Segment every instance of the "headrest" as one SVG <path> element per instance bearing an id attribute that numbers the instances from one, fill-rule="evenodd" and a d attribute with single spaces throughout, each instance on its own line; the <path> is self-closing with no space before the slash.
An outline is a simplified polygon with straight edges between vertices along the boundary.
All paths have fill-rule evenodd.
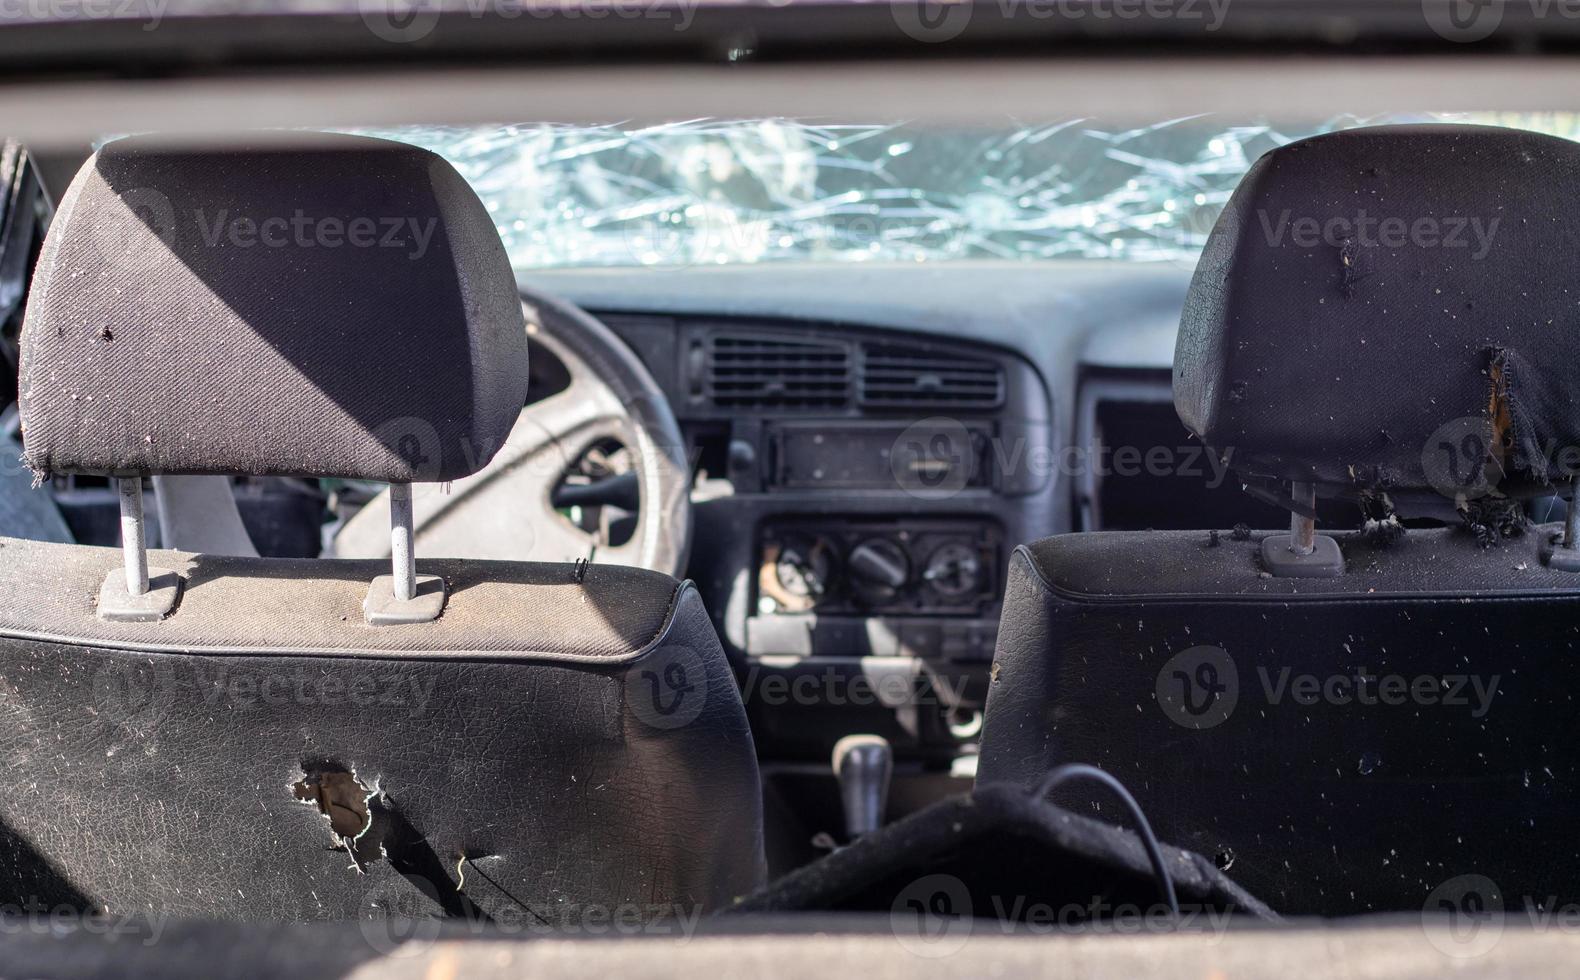
<path id="1" fill-rule="evenodd" d="M 136 137 L 108 143 L 86 162 L 63 197 L 40 258 L 23 326 L 20 398 L 25 460 L 37 472 L 331 476 L 394 482 L 450 481 L 481 469 L 502 445 L 525 401 L 527 352 L 524 319 L 510 264 L 486 208 L 451 166 L 435 154 L 406 144 L 352 136 L 297 137 L 222 149 L 169 146 Z"/>
<path id="2" fill-rule="evenodd" d="M 1187 298 L 1175 355 L 1173 396 L 1183 423 L 1246 477 L 1315 482 L 1324 495 L 1384 490 L 1399 498 L 1440 494 L 1457 500 L 1489 493 L 1524 497 L 1574 473 L 1580 455 L 1580 240 L 1580 143 L 1527 132 L 1489 127 L 1430 125 L 1354 129 L 1306 139 L 1267 153 L 1247 172 L 1209 238 Z"/>

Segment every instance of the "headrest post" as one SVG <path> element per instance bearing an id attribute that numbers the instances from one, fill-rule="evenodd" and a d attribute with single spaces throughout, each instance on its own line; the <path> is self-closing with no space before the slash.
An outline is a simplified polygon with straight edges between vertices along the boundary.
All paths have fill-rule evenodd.
<path id="1" fill-rule="evenodd" d="M 1290 551 L 1302 556 L 1311 555 L 1315 549 L 1315 519 L 1292 511 Z M 1315 484 L 1307 482 L 1291 482 L 1291 493 L 1293 501 L 1314 513 L 1316 503 Z"/>
<path id="2" fill-rule="evenodd" d="M 1580 476 L 1570 481 L 1570 495 L 1563 532 L 1547 532 L 1543 538 L 1540 547 L 1540 556 L 1543 563 L 1554 570 L 1580 572 Z"/>
<path id="3" fill-rule="evenodd" d="M 1563 544 L 1563 548 L 1573 551 L 1580 548 L 1580 478 L 1571 481 L 1571 494 L 1567 509 Z"/>
<path id="4" fill-rule="evenodd" d="M 1292 515 L 1290 533 L 1271 535 L 1263 539 L 1260 549 L 1262 564 L 1266 571 L 1276 577 L 1316 578 L 1341 577 L 1344 573 L 1343 553 L 1333 537 L 1315 534 L 1316 484 L 1310 481 L 1290 481 L 1290 502 Z"/>
<path id="5" fill-rule="evenodd" d="M 396 600 L 403 602 L 413 599 L 416 593 L 416 577 L 413 544 L 414 519 L 410 483 L 396 483 L 390 485 L 389 500 L 391 528 L 391 551 L 393 566 L 393 592 Z"/>
<path id="6" fill-rule="evenodd" d="M 445 580 L 437 575 L 416 576 L 414 552 L 414 513 L 410 483 L 391 483 L 389 488 L 390 534 L 392 574 L 377 576 L 371 584 L 363 605 L 365 620 L 371 625 L 379 626 L 424 623 L 437 620 L 444 610 L 447 592 Z"/>
<path id="7" fill-rule="evenodd" d="M 147 560 L 144 512 L 141 477 L 117 478 L 120 507 L 120 519 L 127 590 L 130 595 L 139 597 L 149 592 L 149 574 Z"/>
<path id="8" fill-rule="evenodd" d="M 109 569 L 99 591 L 96 614 L 102 620 L 118 622 L 154 622 L 162 619 L 173 611 L 181 586 L 181 577 L 170 569 L 149 567 L 146 550 L 146 537 L 141 477 L 115 478 L 120 506 L 124 569 Z"/>

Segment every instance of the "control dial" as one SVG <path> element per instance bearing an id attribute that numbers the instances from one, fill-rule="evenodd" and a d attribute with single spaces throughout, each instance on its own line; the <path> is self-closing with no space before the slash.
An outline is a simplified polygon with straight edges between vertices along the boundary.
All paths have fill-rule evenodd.
<path id="1" fill-rule="evenodd" d="M 870 538 L 856 545 L 848 555 L 848 575 L 852 589 L 861 599 L 870 604 L 891 602 L 910 578 L 910 563 L 905 551 L 896 543 L 886 538 Z"/>
<path id="2" fill-rule="evenodd" d="M 938 593 L 951 599 L 960 599 L 976 594 L 982 588 L 982 563 L 977 550 L 963 543 L 951 542 L 943 545 L 935 550 L 928 559 L 922 577 Z"/>
<path id="3" fill-rule="evenodd" d="M 800 612 L 812 609 L 827 592 L 837 571 L 837 563 L 832 545 L 825 538 L 793 535 L 776 547 L 766 548 L 764 565 L 760 577 L 760 586 L 764 594 L 774 600 L 783 611 Z"/>

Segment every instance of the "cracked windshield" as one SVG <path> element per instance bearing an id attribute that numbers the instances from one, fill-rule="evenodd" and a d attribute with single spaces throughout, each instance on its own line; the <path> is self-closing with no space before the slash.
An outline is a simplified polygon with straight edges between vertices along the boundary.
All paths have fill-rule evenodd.
<path id="1" fill-rule="evenodd" d="M 823 123 L 777 119 L 689 121 L 648 127 L 531 125 L 379 131 L 375 134 L 427 146 L 448 158 L 478 190 L 518 269 L 583 266 L 667 266 L 776 262 L 904 262 L 1084 258 L 1194 263 L 1209 230 L 1243 173 L 1265 151 L 1309 135 L 1362 125 L 1439 121 L 1513 126 L 1575 138 L 1580 128 L 1574 115 L 1417 114 L 1375 118 L 1347 117 L 1297 124 L 1197 116 L 1123 128 L 1078 119 L 1044 125 L 948 129 L 931 126 Z"/>

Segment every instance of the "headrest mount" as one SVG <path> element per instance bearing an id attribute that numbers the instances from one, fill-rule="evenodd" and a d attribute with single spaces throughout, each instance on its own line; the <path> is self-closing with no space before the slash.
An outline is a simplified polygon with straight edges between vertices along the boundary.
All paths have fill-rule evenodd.
<path id="1" fill-rule="evenodd" d="M 1291 532 L 1286 535 L 1272 535 L 1262 541 L 1261 556 L 1265 568 L 1276 577 L 1319 578 L 1341 577 L 1344 573 L 1344 560 L 1336 541 L 1328 536 L 1316 534 L 1316 488 L 1312 482 L 1295 481 L 1291 483 Z"/>
<path id="2" fill-rule="evenodd" d="M 173 610 L 181 585 L 181 578 L 172 570 L 149 567 L 146 550 L 146 530 L 141 476 L 116 478 L 119 501 L 123 556 L 123 568 L 110 570 L 102 584 L 97 605 L 97 615 L 102 619 L 121 622 L 147 622 L 161 620 Z"/>
<path id="3" fill-rule="evenodd" d="M 392 575 L 374 578 L 364 603 L 364 616 L 369 625 L 400 625 L 436 620 L 443 610 L 446 597 L 445 584 L 441 577 L 432 575 L 417 576 L 415 565 L 414 540 L 414 520 L 411 484 L 395 483 L 389 486 Z"/>

